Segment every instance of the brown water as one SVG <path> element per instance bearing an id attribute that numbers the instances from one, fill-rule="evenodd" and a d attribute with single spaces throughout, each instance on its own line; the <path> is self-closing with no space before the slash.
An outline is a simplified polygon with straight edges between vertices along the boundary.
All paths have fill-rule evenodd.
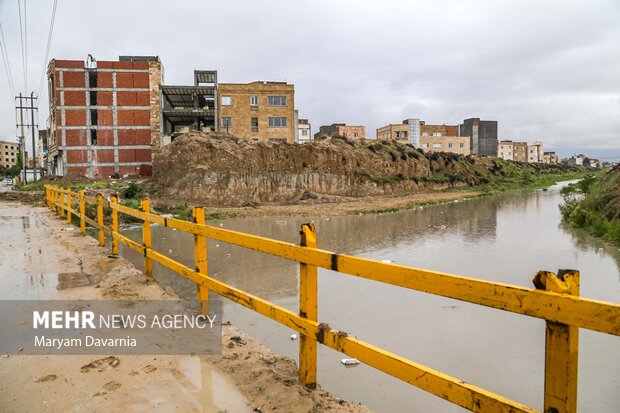
<path id="1" fill-rule="evenodd" d="M 370 258 L 530 287 L 537 270 L 580 269 L 582 295 L 591 298 L 620 302 L 620 251 L 582 233 L 562 227 L 558 207 L 562 199 L 556 186 L 547 191 L 520 192 L 387 214 L 340 217 L 329 217 L 329 205 L 323 217 L 287 218 L 259 218 L 212 221 L 208 224 L 292 242 L 299 243 L 298 227 L 301 223 L 315 221 L 321 248 Z M 319 321 L 430 367 L 542 410 L 544 365 L 544 321 L 382 284 L 325 270 L 319 270 Z M 340 362 L 343 355 L 320 345 L 318 381 L 328 390 L 346 399 L 363 403 L 378 412 L 458 412 L 462 409 L 365 365 L 345 369 Z M 208 244 L 210 274 L 221 280 L 298 312 L 298 264 L 211 240 Z M 620 337 L 582 330 L 580 334 L 579 389 L 579 412 L 620 412 Z M 297 357 L 298 342 L 289 340 L 291 330 L 224 299 L 224 317 L 283 356 Z M 193 267 L 193 239 L 189 234 L 160 227 L 153 227 L 154 248 Z M 192 299 L 195 294 L 195 285 L 155 264 L 155 276 L 185 298 Z M 121 251 L 138 266 L 142 266 L 142 257 L 131 251 Z M 125 235 L 137 240 L 141 237 L 140 228 L 125 229 Z"/>

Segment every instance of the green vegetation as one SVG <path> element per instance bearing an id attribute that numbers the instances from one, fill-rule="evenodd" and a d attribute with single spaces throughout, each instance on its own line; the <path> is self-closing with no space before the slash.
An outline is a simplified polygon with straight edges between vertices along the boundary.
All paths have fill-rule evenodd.
<path id="1" fill-rule="evenodd" d="M 594 175 L 589 175 L 579 182 L 568 186 L 562 190 L 564 201 L 560 208 L 564 221 L 574 227 L 583 228 L 593 235 L 620 245 L 620 168 L 616 167 L 612 170 Z"/>

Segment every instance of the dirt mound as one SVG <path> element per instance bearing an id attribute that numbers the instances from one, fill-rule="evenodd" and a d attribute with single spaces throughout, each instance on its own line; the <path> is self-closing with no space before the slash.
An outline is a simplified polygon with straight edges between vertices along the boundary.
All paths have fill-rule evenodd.
<path id="1" fill-rule="evenodd" d="M 93 180 L 85 176 L 78 174 L 74 173 L 70 173 L 65 175 L 57 181 L 59 182 L 67 184 L 86 183 L 94 182 Z"/>
<path id="2" fill-rule="evenodd" d="M 422 190 L 480 184 L 489 175 L 514 173 L 505 171 L 506 162 L 488 158 L 466 157 L 450 153 L 426 153 L 410 145 L 388 141 L 366 140 L 350 141 L 344 138 L 327 138 L 301 145 L 284 143 L 256 142 L 223 134 L 206 134 L 199 132 L 191 132 L 180 136 L 161 150 L 154 160 L 152 177 L 149 185 L 158 196 L 194 201 L 210 205 L 252 205 L 270 203 L 317 202 L 330 197 L 356 197 L 382 195 L 405 195 Z M 520 171 L 521 166 L 512 166 Z"/>

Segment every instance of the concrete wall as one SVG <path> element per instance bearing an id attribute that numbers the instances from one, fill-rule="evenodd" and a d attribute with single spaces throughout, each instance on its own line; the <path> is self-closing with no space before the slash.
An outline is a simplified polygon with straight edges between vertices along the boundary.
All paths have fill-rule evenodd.
<path id="1" fill-rule="evenodd" d="M 295 120 L 294 97 L 294 85 L 278 82 L 253 82 L 246 84 L 218 83 L 219 100 L 219 129 L 222 133 L 227 131 L 222 118 L 230 118 L 232 125 L 228 128 L 228 132 L 237 136 L 257 139 L 261 141 L 282 140 L 294 144 L 297 125 Z M 286 106 L 268 106 L 268 96 L 286 96 Z M 286 126 L 269 127 L 269 118 L 286 118 Z M 258 106 L 251 105 L 251 96 L 256 96 L 258 100 Z M 221 103 L 228 96 L 231 100 L 231 105 L 225 105 Z M 252 118 L 256 119 L 258 127 L 252 127 Z"/>

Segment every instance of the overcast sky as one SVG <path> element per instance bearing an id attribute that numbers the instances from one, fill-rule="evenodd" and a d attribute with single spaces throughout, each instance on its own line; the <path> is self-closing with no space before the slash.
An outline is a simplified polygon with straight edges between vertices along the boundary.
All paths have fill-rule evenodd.
<path id="1" fill-rule="evenodd" d="M 255 80 L 285 80 L 295 85 L 295 102 L 301 118 L 309 118 L 315 133 L 320 125 L 341 122 L 366 125 L 368 137 L 374 137 L 377 127 L 415 117 L 434 123 L 456 124 L 470 116 L 499 121 L 500 139 L 543 140 L 546 149 L 556 149 L 565 154 L 579 149 L 601 153 L 601 148 L 620 153 L 620 1 L 528 1 L 336 1 L 122 1 L 59 0 L 50 58 L 84 60 L 89 53 L 99 60 L 115 60 L 120 55 L 160 55 L 165 68 L 166 84 L 192 84 L 193 69 L 216 69 L 221 82 L 247 82 Z M 28 92 L 38 91 L 53 0 L 27 1 Z M 24 90 L 17 0 L 1 0 L 0 11 L 16 92 Z M 15 113 L 4 66 L 0 64 L 0 138 L 15 138 Z M 44 86 L 39 120 L 43 125 L 48 115 L 46 90 Z"/>

